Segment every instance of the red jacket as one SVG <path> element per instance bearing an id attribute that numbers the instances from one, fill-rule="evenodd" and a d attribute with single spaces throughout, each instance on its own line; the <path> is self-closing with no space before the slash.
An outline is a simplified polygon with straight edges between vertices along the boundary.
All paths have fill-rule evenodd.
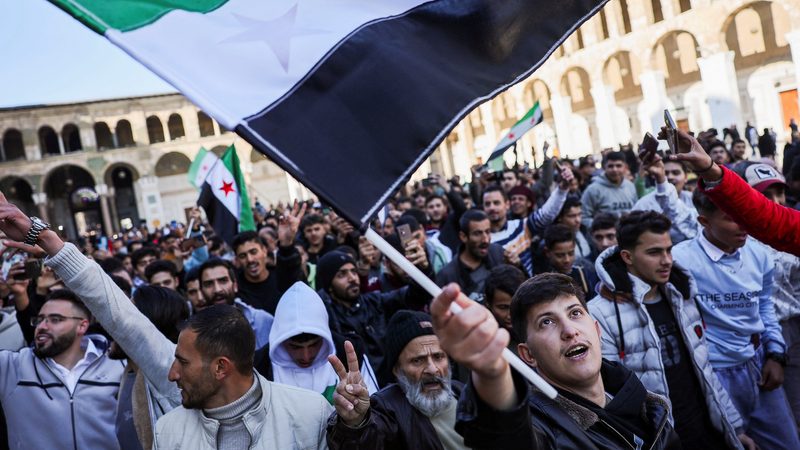
<path id="1" fill-rule="evenodd" d="M 729 169 L 722 167 L 723 175 L 721 183 L 717 186 L 710 190 L 706 190 L 704 184 L 700 182 L 698 188 L 703 192 L 721 209 L 756 239 L 778 250 L 800 256 L 800 211 L 782 206 L 768 199 Z"/>

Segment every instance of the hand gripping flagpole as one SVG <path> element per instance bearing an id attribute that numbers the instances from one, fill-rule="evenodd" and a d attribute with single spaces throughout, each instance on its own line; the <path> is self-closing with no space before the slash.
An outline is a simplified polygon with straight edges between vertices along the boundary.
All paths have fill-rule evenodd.
<path id="1" fill-rule="evenodd" d="M 403 255 L 394 248 L 387 242 L 374 230 L 368 227 L 364 236 L 385 255 L 431 295 L 436 298 L 443 290 L 426 276 Z M 557 395 L 557 391 L 540 376 L 529 366 L 507 348 L 504 348 L 502 355 L 504 359 L 538 389 L 551 399 L 555 399 Z M 454 302 L 450 304 L 450 309 L 453 314 L 461 313 L 462 309 L 459 305 Z"/>

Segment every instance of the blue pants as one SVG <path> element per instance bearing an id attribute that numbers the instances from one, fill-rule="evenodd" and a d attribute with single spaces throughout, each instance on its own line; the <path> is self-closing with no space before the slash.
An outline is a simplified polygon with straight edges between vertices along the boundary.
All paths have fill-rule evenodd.
<path id="1" fill-rule="evenodd" d="M 764 360 L 763 352 L 759 349 L 753 358 L 739 365 L 714 370 L 744 421 L 745 433 L 755 441 L 762 450 L 795 450 L 800 449 L 800 441 L 795 423 L 782 386 L 772 391 L 761 390 L 758 385 Z"/>

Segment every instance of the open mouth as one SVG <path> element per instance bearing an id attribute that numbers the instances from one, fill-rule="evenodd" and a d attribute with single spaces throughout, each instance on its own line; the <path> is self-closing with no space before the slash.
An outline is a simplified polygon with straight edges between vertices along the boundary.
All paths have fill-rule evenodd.
<path id="1" fill-rule="evenodd" d="M 574 359 L 579 359 L 585 356 L 588 352 L 588 347 L 583 344 L 576 344 L 568 349 L 564 354 L 567 358 Z"/>
<path id="2" fill-rule="evenodd" d="M 423 383 L 423 387 L 425 390 L 429 390 L 440 389 L 443 387 L 441 382 L 440 382 L 436 380 L 432 380 L 430 381 L 424 381 Z"/>

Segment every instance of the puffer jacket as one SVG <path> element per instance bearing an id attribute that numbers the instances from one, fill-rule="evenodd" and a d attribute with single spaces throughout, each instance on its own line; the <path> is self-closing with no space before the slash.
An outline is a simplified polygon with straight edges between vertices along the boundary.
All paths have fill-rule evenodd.
<path id="1" fill-rule="evenodd" d="M 601 339 L 603 357 L 612 361 L 619 361 L 636 374 L 648 390 L 669 398 L 669 391 L 662 359 L 660 341 L 643 301 L 645 295 L 651 287 L 629 275 L 617 247 L 611 247 L 602 253 L 596 262 L 596 269 L 601 282 L 600 294 L 588 303 L 589 311 L 602 328 Z M 669 280 L 663 287 L 662 293 L 667 299 L 678 322 L 684 340 L 690 347 L 688 352 L 692 357 L 695 374 L 700 384 L 713 426 L 725 436 L 726 443 L 732 448 L 742 448 L 737 436 L 737 429 L 743 427 L 743 420 L 716 376 L 709 361 L 703 319 L 693 299 L 696 292 L 695 280 L 678 265 L 674 265 Z"/>

